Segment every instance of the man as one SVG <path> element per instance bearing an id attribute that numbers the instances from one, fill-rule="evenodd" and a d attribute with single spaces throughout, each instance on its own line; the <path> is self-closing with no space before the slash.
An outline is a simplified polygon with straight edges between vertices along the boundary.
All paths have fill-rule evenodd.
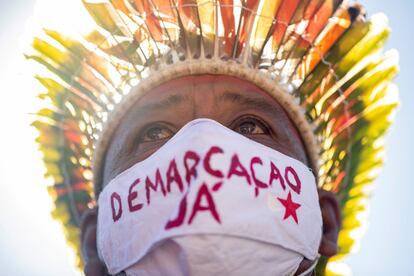
<path id="1" fill-rule="evenodd" d="M 305 150 L 296 129 L 281 106 L 273 98 L 250 83 L 242 80 L 226 76 L 199 75 L 192 77 L 186 77 L 168 82 L 147 93 L 133 106 L 120 123 L 108 149 L 105 162 L 103 185 L 107 185 L 111 179 L 136 163 L 147 158 L 161 147 L 180 129 L 187 123 L 198 118 L 210 118 L 251 139 L 308 164 Z M 336 243 L 340 227 L 339 207 L 333 193 L 320 191 L 320 202 L 324 215 L 324 236 L 321 243 L 319 252 L 323 255 L 329 257 L 334 255 L 338 249 Z M 84 241 L 87 262 L 85 273 L 91 274 L 100 269 L 96 266 L 99 262 L 96 247 L 96 213 L 92 212 L 84 221 Z M 304 260 L 301 265 L 299 272 L 312 264 L 311 260 Z"/>
<path id="2" fill-rule="evenodd" d="M 358 199 L 365 196 L 362 187 L 373 179 L 366 175 L 381 162 L 371 148 L 389 126 L 388 116 L 397 103 L 382 105 L 380 99 L 391 93 L 387 86 L 396 68 L 390 57 L 361 58 L 375 51 L 388 32 L 387 27 L 376 22 L 364 22 L 360 7 L 348 6 L 337 1 L 246 1 L 241 3 L 208 1 L 201 5 L 197 1 L 166 3 L 159 1 L 117 1 L 111 4 L 85 2 L 85 6 L 101 28 L 81 44 L 52 32 L 47 34 L 69 51 L 57 60 L 55 48 L 44 51 L 44 43 L 34 44 L 54 73 L 64 81 L 66 89 L 57 82 L 47 79 L 40 79 L 49 90 L 48 96 L 62 112 L 50 112 L 54 122 L 36 123 L 39 129 L 57 137 L 45 149 L 59 146 L 58 157 L 52 160 L 45 157 L 48 164 L 58 164 L 54 174 L 58 206 L 67 206 L 70 216 L 68 227 L 81 226 L 82 253 L 87 275 L 104 275 L 107 269 L 114 274 L 124 271 L 129 275 L 192 274 L 279 274 L 300 275 L 310 275 L 320 256 L 318 273 L 324 274 L 326 259 L 338 253 L 338 237 L 342 222 L 345 242 L 354 226 L 347 219 L 361 209 Z M 88 183 L 92 150 L 94 191 L 99 204 L 90 198 Z M 127 80 L 128 95 L 116 92 Z M 339 244 L 345 254 L 350 246 L 347 242 Z M 216 252 L 227 252 L 223 264 Z M 254 228 L 267 214 L 262 229 Z M 241 208 L 253 216 L 240 214 L 235 208 Z M 99 54 L 90 50 L 91 44 L 99 48 Z M 121 78 L 109 75 L 115 69 Z M 233 224 L 223 218 L 238 218 Z M 269 240 L 259 237 L 270 232 Z M 242 231 L 237 231 L 244 224 L 249 225 Z M 200 231 L 198 227 L 206 227 L 207 232 Z M 376 122 L 385 122 L 380 128 Z M 138 86 L 132 83 L 139 78 Z"/>

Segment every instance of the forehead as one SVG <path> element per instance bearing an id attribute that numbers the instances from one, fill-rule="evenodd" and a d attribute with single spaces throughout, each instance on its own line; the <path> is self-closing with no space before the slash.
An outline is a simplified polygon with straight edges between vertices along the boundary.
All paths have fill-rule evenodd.
<path id="1" fill-rule="evenodd" d="M 183 111 L 187 116 L 190 109 L 196 115 L 204 115 L 213 116 L 224 115 L 229 112 L 229 108 L 237 108 L 256 109 L 271 112 L 273 116 L 282 116 L 287 118 L 287 115 L 274 98 L 267 93 L 250 82 L 229 76 L 218 75 L 199 75 L 197 76 L 190 76 L 172 80 L 159 86 L 143 95 L 133 106 L 125 116 L 123 122 L 134 122 L 140 119 L 154 117 L 170 112 L 175 113 L 174 120 L 181 120 L 179 113 Z M 120 128 L 122 128 L 122 122 Z"/>

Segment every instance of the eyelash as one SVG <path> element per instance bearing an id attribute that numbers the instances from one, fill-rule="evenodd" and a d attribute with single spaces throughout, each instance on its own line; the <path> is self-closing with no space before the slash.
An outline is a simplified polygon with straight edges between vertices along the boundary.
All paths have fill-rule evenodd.
<path id="1" fill-rule="evenodd" d="M 150 123 L 143 127 L 137 136 L 138 137 L 135 141 L 135 145 L 139 147 L 139 144 L 150 143 L 154 143 L 163 141 L 173 136 L 175 132 L 170 128 L 168 123 L 162 122 L 153 122 L 155 123 Z M 266 135 L 271 134 L 271 128 L 262 120 L 253 115 L 244 115 L 239 117 L 232 122 L 228 127 L 236 131 L 237 127 L 240 127 L 241 124 L 248 122 L 252 122 L 262 129 L 264 133 L 262 134 L 250 134 L 253 135 L 261 135 L 265 134 Z M 171 132 L 171 136 L 167 138 L 163 139 L 144 141 L 145 137 L 148 133 L 147 133 L 151 128 L 155 128 L 159 127 L 163 129 L 167 129 Z"/>
<path id="2" fill-rule="evenodd" d="M 239 117 L 233 121 L 230 125 L 233 130 L 234 130 L 243 123 L 249 122 L 253 122 L 257 124 L 258 126 L 262 128 L 264 133 L 262 134 L 270 134 L 272 133 L 271 129 L 267 123 L 253 115 L 244 115 L 240 117 Z"/>
<path id="3" fill-rule="evenodd" d="M 152 122 L 154 123 L 150 123 L 144 126 L 140 132 L 138 133 L 137 138 L 138 139 L 135 139 L 136 146 L 137 145 L 145 143 L 156 142 L 163 141 L 168 138 L 150 141 L 144 141 L 145 137 L 150 129 L 158 127 L 163 129 L 167 129 L 173 134 L 170 136 L 174 135 L 174 131 L 169 127 L 167 126 L 170 125 L 164 122 Z"/>

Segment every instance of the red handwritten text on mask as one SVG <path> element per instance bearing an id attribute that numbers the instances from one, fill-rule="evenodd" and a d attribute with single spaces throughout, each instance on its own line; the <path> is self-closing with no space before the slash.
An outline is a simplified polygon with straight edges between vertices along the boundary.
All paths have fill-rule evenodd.
<path id="1" fill-rule="evenodd" d="M 219 191 L 220 187 L 229 179 L 237 179 L 241 185 L 245 184 L 253 189 L 256 198 L 262 189 L 280 188 L 285 191 L 287 187 L 299 196 L 301 188 L 302 183 L 298 174 L 292 166 L 280 167 L 274 161 L 264 162 L 260 157 L 256 156 L 243 163 L 237 153 L 228 153 L 218 146 L 212 146 L 203 154 L 192 151 L 186 151 L 182 158 L 172 158 L 165 172 L 156 167 L 153 174 L 135 180 L 130 184 L 126 198 L 122 198 L 119 193 L 113 192 L 110 197 L 110 202 L 113 222 L 117 222 L 122 218 L 123 212 L 135 213 L 152 204 L 151 198 L 155 195 L 166 197 L 172 193 L 183 193 L 178 212 L 176 216 L 168 221 L 165 228 L 169 229 L 177 227 L 185 223 L 191 224 L 200 213 L 209 213 L 217 223 L 222 223 L 214 200 L 213 193 Z M 188 204 L 186 187 L 183 180 L 190 188 L 202 173 L 206 173 L 218 181 L 211 189 L 205 182 L 201 180 L 193 204 Z M 223 167 L 213 166 L 215 158 L 228 158 L 227 166 Z M 270 172 L 267 177 L 258 178 L 258 170 L 266 170 Z M 145 193 L 139 193 L 137 189 L 145 184 Z M 182 165 L 184 170 L 180 170 L 178 165 Z M 128 208 L 123 208 L 124 204 Z"/>

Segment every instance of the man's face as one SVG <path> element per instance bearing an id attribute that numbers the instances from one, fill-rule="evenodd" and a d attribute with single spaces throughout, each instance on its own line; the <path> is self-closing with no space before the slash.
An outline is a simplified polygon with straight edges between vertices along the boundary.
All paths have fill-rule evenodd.
<path id="1" fill-rule="evenodd" d="M 307 160 L 304 148 L 300 138 L 294 126 L 283 109 L 274 98 L 251 83 L 230 76 L 221 76 L 203 75 L 176 79 L 160 86 L 143 96 L 127 113 L 119 125 L 110 145 L 106 156 L 104 172 L 104 186 L 116 175 L 149 156 L 157 150 L 188 122 L 198 118 L 210 118 L 235 131 L 253 140 L 290 156 L 306 164 Z"/>
<path id="2" fill-rule="evenodd" d="M 136 163 L 145 159 L 155 152 L 186 124 L 191 121 L 198 118 L 210 118 L 235 131 L 257 142 L 279 151 L 308 165 L 305 149 L 295 127 L 283 109 L 274 98 L 251 83 L 235 78 L 227 76 L 202 75 L 177 79 L 162 85 L 142 96 L 125 115 L 119 124 L 106 153 L 102 186 L 107 185 L 112 178 Z M 333 193 L 319 190 L 319 202 L 321 207 L 323 222 L 323 235 L 319 251 L 321 255 L 329 257 L 337 254 L 337 239 L 340 227 L 340 219 L 339 206 Z M 86 275 L 104 275 L 105 267 L 99 260 L 96 247 L 96 232 L 97 208 L 86 211 L 82 219 L 82 249 L 84 257 Z M 296 275 L 304 271 L 310 267 L 313 261 L 304 259 L 300 265 Z"/>

